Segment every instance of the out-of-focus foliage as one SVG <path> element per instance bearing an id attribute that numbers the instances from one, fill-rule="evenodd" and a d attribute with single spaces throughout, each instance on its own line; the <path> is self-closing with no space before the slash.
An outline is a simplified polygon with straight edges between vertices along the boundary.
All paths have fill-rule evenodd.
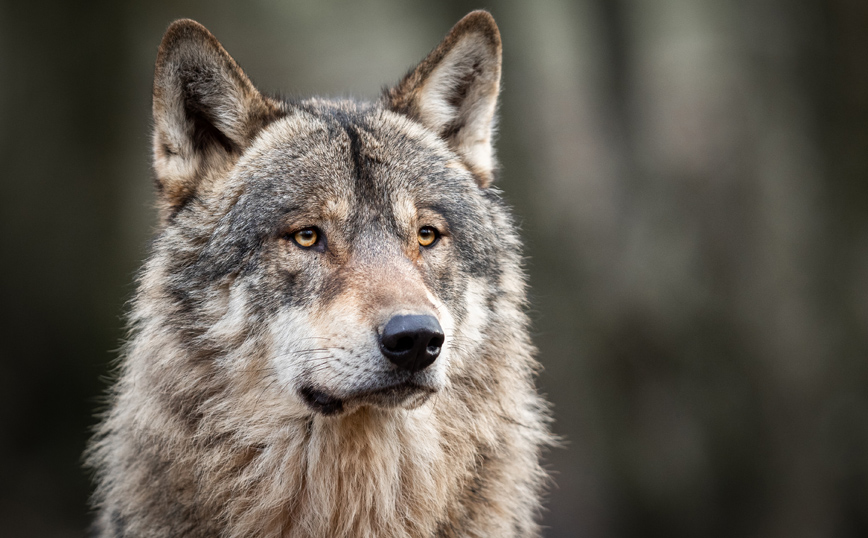
<path id="1" fill-rule="evenodd" d="M 502 30 L 505 56 L 499 148 L 503 168 L 499 183 L 519 213 L 528 247 L 536 338 L 545 368 L 539 383 L 555 404 L 556 429 L 567 442 L 548 456 L 555 483 L 545 517 L 548 537 L 708 536 L 804 537 L 868 535 L 868 3 L 859 0 L 730 2 L 681 0 L 488 1 Z M 0 238 L 3 320 L 0 373 L 0 527 L 7 536 L 81 536 L 87 524 L 88 481 L 78 465 L 105 376 L 123 333 L 122 313 L 155 220 L 149 164 L 150 92 L 153 61 L 162 32 L 172 19 L 192 16 L 213 31 L 260 87 L 273 93 L 372 96 L 425 55 L 460 16 L 479 5 L 464 3 L 254 1 L 6 2 L 0 5 Z"/>

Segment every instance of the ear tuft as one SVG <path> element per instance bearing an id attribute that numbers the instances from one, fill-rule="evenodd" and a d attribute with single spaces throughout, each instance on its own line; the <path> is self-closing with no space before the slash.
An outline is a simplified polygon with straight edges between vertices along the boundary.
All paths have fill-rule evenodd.
<path id="1" fill-rule="evenodd" d="M 174 21 L 168 29 L 160 46 L 156 63 L 153 94 L 154 138 L 154 163 L 160 195 L 161 212 L 165 219 L 179 210 L 195 193 L 201 182 L 211 171 L 224 168 L 235 162 L 260 129 L 283 114 L 279 104 L 261 95 L 215 37 L 199 23 L 188 19 Z"/>
<path id="2" fill-rule="evenodd" d="M 460 20 L 441 43 L 416 67 L 412 70 L 394 87 L 385 92 L 386 105 L 392 110 L 404 114 L 418 121 L 444 139 L 474 174 L 482 187 L 486 187 L 491 183 L 496 165 L 492 141 L 494 121 L 500 84 L 502 47 L 498 28 L 492 16 L 486 11 L 474 11 Z"/>

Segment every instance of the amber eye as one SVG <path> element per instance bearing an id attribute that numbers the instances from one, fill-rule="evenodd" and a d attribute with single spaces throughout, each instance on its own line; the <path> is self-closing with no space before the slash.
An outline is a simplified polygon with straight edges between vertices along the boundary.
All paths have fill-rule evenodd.
<path id="1" fill-rule="evenodd" d="M 421 246 L 426 247 L 432 246 L 438 239 L 440 235 L 436 228 L 429 226 L 422 226 L 418 231 L 418 241 Z"/>
<path id="2" fill-rule="evenodd" d="M 292 237 L 295 243 L 301 247 L 306 248 L 313 247 L 317 242 L 319 238 L 319 234 L 315 228 L 304 228 L 294 233 Z"/>

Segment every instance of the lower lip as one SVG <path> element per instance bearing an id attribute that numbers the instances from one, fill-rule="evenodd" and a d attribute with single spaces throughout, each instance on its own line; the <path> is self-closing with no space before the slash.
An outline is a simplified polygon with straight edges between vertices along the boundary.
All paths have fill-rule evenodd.
<path id="1" fill-rule="evenodd" d="M 353 395 L 349 398 L 341 399 L 331 396 L 323 391 L 308 387 L 301 388 L 300 393 L 305 402 L 316 411 L 326 416 L 338 414 L 344 410 L 344 402 L 349 399 L 363 402 L 382 397 L 395 399 L 394 404 L 397 405 L 414 396 L 421 396 L 418 406 L 436 391 L 411 382 L 407 382 Z"/>
<path id="2" fill-rule="evenodd" d="M 300 392 L 304 400 L 314 409 L 325 415 L 331 415 L 336 414 L 343 410 L 343 401 L 337 398 L 332 397 L 324 392 L 311 388 L 305 386 Z"/>

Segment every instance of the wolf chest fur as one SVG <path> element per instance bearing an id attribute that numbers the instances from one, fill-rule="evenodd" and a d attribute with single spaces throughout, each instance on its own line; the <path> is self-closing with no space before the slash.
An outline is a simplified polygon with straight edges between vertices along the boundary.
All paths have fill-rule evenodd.
<path id="1" fill-rule="evenodd" d="M 375 537 L 533 536 L 539 533 L 536 521 L 545 475 L 539 464 L 540 449 L 549 442 L 546 406 L 534 387 L 536 364 L 528 334 L 520 244 L 511 217 L 493 183 L 492 131 L 500 80 L 501 46 L 498 29 L 488 12 L 473 12 L 460 21 L 434 51 L 376 102 L 318 99 L 286 101 L 261 94 L 207 29 L 188 19 L 171 24 L 158 51 L 153 98 L 154 128 L 153 146 L 160 224 L 150 255 L 141 271 L 130 315 L 130 331 L 106 411 L 88 451 L 88 465 L 96 472 L 96 535 L 106 537 Z"/>

